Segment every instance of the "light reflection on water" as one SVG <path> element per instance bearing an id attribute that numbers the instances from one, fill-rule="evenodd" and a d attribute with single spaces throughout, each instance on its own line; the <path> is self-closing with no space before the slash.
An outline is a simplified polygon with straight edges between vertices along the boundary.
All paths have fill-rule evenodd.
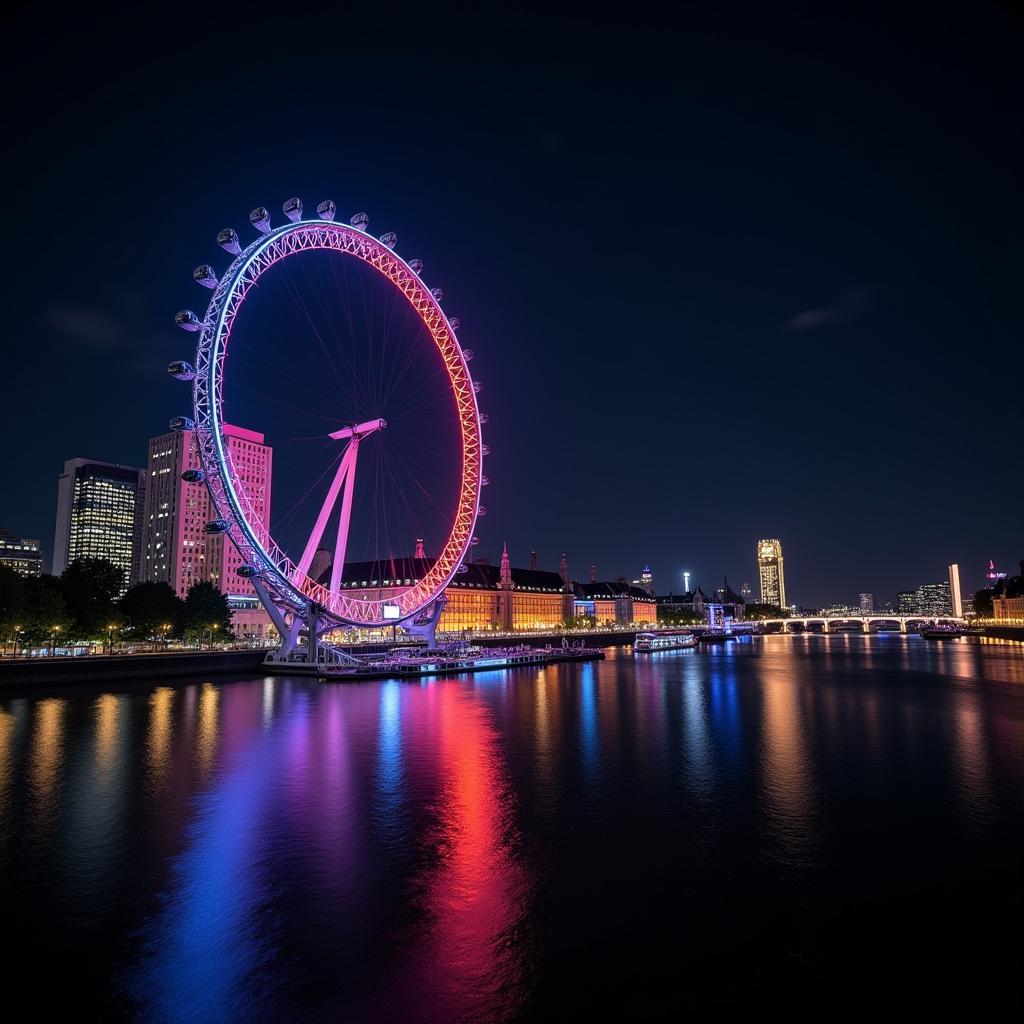
<path id="1" fill-rule="evenodd" d="M 717 964 L 745 956 L 742 940 L 770 921 L 783 937 L 758 949 L 775 989 L 804 992 L 805 971 L 831 945 L 853 960 L 897 955 L 884 932 L 865 943 L 855 906 L 877 927 L 895 901 L 945 884 L 941 914 L 908 936 L 932 962 L 949 954 L 954 932 L 998 911 L 989 891 L 1011 884 L 1017 863 L 1024 795 L 1024 650 L 1011 645 L 927 644 L 912 637 L 786 637 L 636 658 L 619 649 L 605 662 L 481 674 L 461 680 L 340 686 L 283 677 L 0 701 L 0 882 L 10 929 L 24 937 L 13 962 L 28 980 L 50 950 L 78 950 L 61 961 L 88 1014 L 151 1021 L 365 1020 L 494 1021 L 603 1010 L 621 973 L 647 981 L 658 1007 L 720 1007 L 758 992 L 765 968 L 727 984 Z M 838 908 L 808 922 L 791 915 L 817 906 Z M 666 939 L 651 923 L 687 920 Z M 588 984 L 566 958 L 583 950 Z"/>

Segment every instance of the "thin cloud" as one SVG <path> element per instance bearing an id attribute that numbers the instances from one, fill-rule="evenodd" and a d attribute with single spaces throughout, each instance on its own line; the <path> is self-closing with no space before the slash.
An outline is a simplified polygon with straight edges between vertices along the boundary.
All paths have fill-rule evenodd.
<path id="1" fill-rule="evenodd" d="M 51 308 L 44 313 L 44 320 L 48 326 L 68 340 L 76 342 L 84 347 L 100 351 L 112 351 L 125 347 L 127 343 L 124 327 L 110 314 L 100 309 L 82 306 Z"/>
<path id="2" fill-rule="evenodd" d="M 866 288 L 851 289 L 836 302 L 828 307 L 804 310 L 792 317 L 784 326 L 786 331 L 799 332 L 817 329 L 827 324 L 846 321 L 862 314 L 868 306 L 870 294 Z"/>

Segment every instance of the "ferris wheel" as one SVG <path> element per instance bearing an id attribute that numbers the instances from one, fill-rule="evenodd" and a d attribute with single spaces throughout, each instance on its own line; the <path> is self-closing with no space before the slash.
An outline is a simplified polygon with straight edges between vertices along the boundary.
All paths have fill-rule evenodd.
<path id="1" fill-rule="evenodd" d="M 467 368 L 473 351 L 461 347 L 455 335 L 461 322 L 442 310 L 443 291 L 422 281 L 423 262 L 399 257 L 395 232 L 371 236 L 367 214 L 358 212 L 347 224 L 335 220 L 336 206 L 331 200 L 318 204 L 315 218 L 304 218 L 302 201 L 294 197 L 283 204 L 284 223 L 274 228 L 268 210 L 258 206 L 249 217 L 258 237 L 245 247 L 234 229 L 221 230 L 216 242 L 234 258 L 221 276 L 207 263 L 194 269 L 194 282 L 213 291 L 204 315 L 185 308 L 174 317 L 178 326 L 198 337 L 194 364 L 178 360 L 167 368 L 172 377 L 193 383 L 193 416 L 172 419 L 171 429 L 193 430 L 201 468 L 186 471 L 184 479 L 207 487 L 214 516 L 204 525 L 206 534 L 223 534 L 240 553 L 239 576 L 250 580 L 282 636 L 282 651 L 294 650 L 301 629 L 317 644 L 319 636 L 339 626 L 374 627 L 409 625 L 443 604 L 443 595 L 474 543 L 482 488 L 487 482 L 481 462 L 489 450 L 483 443 L 477 395 L 481 388 Z M 247 343 L 239 335 L 247 307 L 268 281 L 308 253 L 325 252 L 369 270 L 355 290 L 383 287 L 398 310 L 372 340 L 373 359 L 389 346 L 388 327 L 401 313 L 429 350 L 439 378 L 428 427 L 416 423 L 418 435 L 431 433 L 435 424 L 453 438 L 445 454 L 452 471 L 452 499 L 442 510 L 432 485 L 394 483 L 395 493 L 388 500 L 380 483 L 356 488 L 365 473 L 363 452 L 372 450 L 413 405 L 401 395 L 417 393 L 417 386 L 389 390 L 375 378 L 372 363 L 354 360 L 338 378 L 346 387 L 345 397 L 331 393 L 320 415 L 325 427 L 307 438 L 327 462 L 325 471 L 306 488 L 305 499 L 317 506 L 302 529 L 306 539 L 279 543 L 257 506 L 245 468 L 238 464 L 225 435 L 225 395 L 230 389 L 230 369 Z M 346 579 L 346 568 L 355 544 L 353 508 L 359 505 L 363 490 L 372 490 L 379 507 L 363 515 L 363 534 L 368 533 L 367 516 L 387 521 L 388 501 L 408 507 L 420 491 L 442 519 L 437 531 L 436 554 L 421 565 L 422 573 L 361 586 Z M 290 351 L 264 353 L 273 368 L 241 391 L 266 390 L 265 407 L 279 400 Z M 332 552 L 328 572 L 310 572 L 318 553 L 325 548 Z M 326 365 L 303 371 L 308 382 L 328 377 Z M 313 330 L 331 367 L 336 361 L 323 340 L 323 328 Z M 309 403 L 298 400 L 293 407 L 310 416 Z M 341 316 L 324 313 L 333 331 Z M 391 362 L 409 372 L 397 352 Z M 245 410 L 246 417 L 259 419 L 260 409 Z M 358 304 L 348 285 L 349 306 Z"/>

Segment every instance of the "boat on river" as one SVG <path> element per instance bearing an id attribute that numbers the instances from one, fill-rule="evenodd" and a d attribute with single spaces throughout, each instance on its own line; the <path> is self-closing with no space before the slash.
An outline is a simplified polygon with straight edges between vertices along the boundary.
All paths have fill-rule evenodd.
<path id="1" fill-rule="evenodd" d="M 697 646 L 697 638 L 692 632 L 670 631 L 638 633 L 634 644 L 634 654 L 661 652 L 680 649 L 689 649 Z"/>

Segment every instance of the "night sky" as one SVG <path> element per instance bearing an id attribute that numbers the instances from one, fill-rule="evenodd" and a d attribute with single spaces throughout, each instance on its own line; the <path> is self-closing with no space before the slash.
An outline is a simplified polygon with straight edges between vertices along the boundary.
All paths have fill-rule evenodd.
<path id="1" fill-rule="evenodd" d="M 660 592 L 680 588 L 683 568 L 703 585 L 757 583 L 753 544 L 761 536 L 783 540 L 789 600 L 812 606 L 944 579 L 947 562 L 961 563 L 965 591 L 977 588 L 987 558 L 1013 570 L 1024 552 L 1021 458 L 1022 282 L 1021 20 L 1006 7 L 973 4 L 953 20 L 932 13 L 778 16 L 683 15 L 672 24 L 423 13 L 408 19 L 269 17 L 153 21 L 14 23 L 8 29 L 7 229 L 4 384 L 7 478 L 0 524 L 52 547 L 57 472 L 73 456 L 144 465 L 147 439 L 190 408 L 189 389 L 166 378 L 168 360 L 193 357 L 192 339 L 172 325 L 176 309 L 202 307 L 209 295 L 190 280 L 196 263 L 227 264 L 213 237 L 227 225 L 250 241 L 249 210 L 265 204 L 278 222 L 287 197 L 336 200 L 340 217 L 368 210 L 373 233 L 397 230 L 401 254 L 425 259 L 425 280 L 443 287 L 486 391 L 489 490 L 479 552 L 496 558 L 503 540 L 520 566 L 536 547 L 542 567 L 555 568 L 564 549 L 574 575 L 633 576 L 649 561 Z"/>

